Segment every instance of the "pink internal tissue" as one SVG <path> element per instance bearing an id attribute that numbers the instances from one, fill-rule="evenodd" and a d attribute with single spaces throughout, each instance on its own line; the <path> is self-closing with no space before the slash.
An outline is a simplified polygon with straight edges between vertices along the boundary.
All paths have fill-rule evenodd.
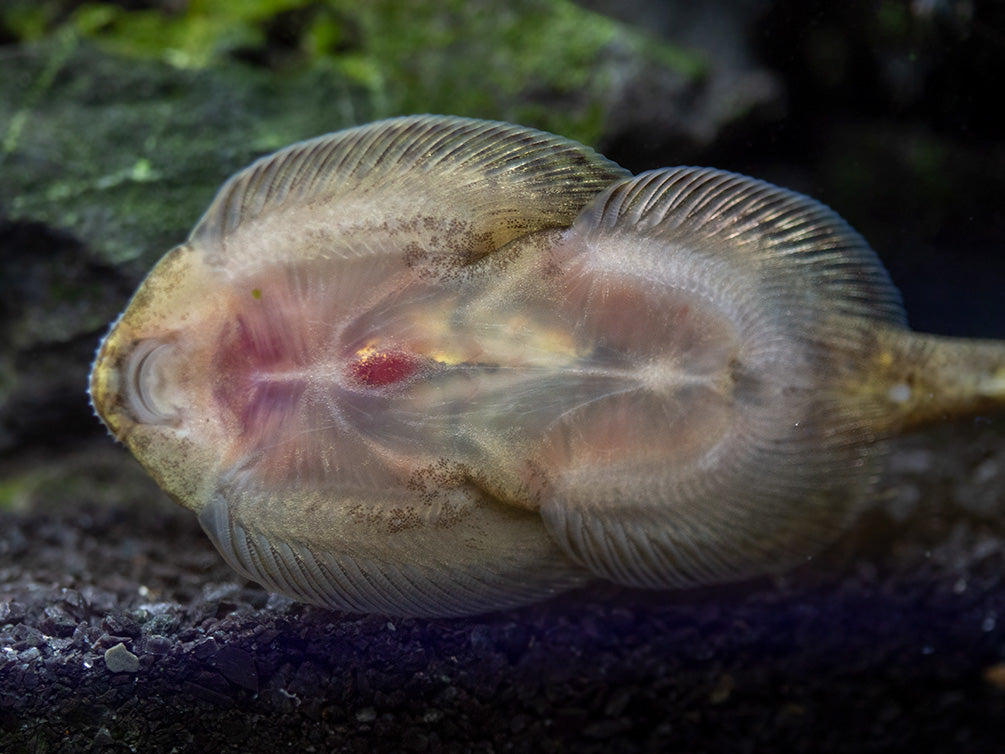
<path id="1" fill-rule="evenodd" d="M 239 422 L 242 435 L 246 441 L 250 436 L 267 436 L 281 430 L 284 424 L 297 414 L 296 407 L 305 390 L 307 362 L 304 351 L 297 343 L 297 337 L 287 326 L 283 318 L 263 307 L 256 312 L 240 315 L 222 332 L 215 362 L 214 393 L 219 405 Z"/>
<path id="2" fill-rule="evenodd" d="M 350 366 L 350 372 L 355 383 L 363 387 L 379 388 L 389 386 L 403 381 L 414 375 L 420 368 L 422 360 L 412 354 L 398 350 L 378 351 L 362 352 L 357 360 Z"/>
<path id="3" fill-rule="evenodd" d="M 233 297 L 230 318 L 217 337 L 210 380 L 217 410 L 236 430 L 226 455 L 230 463 L 254 468 L 262 481 L 278 482 L 292 476 L 303 479 L 333 479 L 363 468 L 364 437 L 379 437 L 382 443 L 393 442 L 383 435 L 402 436 L 401 413 L 392 408 L 408 402 L 408 390 L 420 376 L 433 373 L 431 359 L 402 343 L 399 322 L 367 322 L 366 306 L 347 311 L 354 298 L 368 299 L 366 287 L 358 286 L 348 295 L 312 284 L 323 277 L 292 272 L 272 276 L 259 295 Z M 242 291 L 258 280 L 243 284 Z"/>

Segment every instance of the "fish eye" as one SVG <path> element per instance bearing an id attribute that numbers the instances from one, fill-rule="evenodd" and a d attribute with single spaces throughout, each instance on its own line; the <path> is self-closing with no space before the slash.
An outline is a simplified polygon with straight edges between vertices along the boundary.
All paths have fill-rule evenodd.
<path id="1" fill-rule="evenodd" d="M 178 413 L 177 409 L 170 400 L 170 392 L 166 369 L 175 350 L 173 343 L 153 339 L 139 342 L 129 357 L 126 368 L 126 399 L 138 422 L 145 424 L 168 424 L 177 419 Z"/>

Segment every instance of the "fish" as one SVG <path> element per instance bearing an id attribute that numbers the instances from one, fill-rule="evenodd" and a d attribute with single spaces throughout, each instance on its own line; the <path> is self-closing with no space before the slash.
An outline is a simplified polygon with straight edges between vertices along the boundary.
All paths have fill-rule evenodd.
<path id="1" fill-rule="evenodd" d="M 673 167 L 633 175 L 581 143 L 518 125 L 449 116 L 404 116 L 362 125 L 291 145 L 250 165 L 227 180 L 189 236 L 156 264 L 101 342 L 88 380 L 96 414 L 174 500 L 192 511 L 224 559 L 241 575 L 299 601 L 347 612 L 430 617 L 464 616 L 526 605 L 601 579 L 628 587 L 675 589 L 744 580 L 793 568 L 831 543 L 868 504 L 892 437 L 949 416 L 976 415 L 1005 407 L 1005 342 L 926 335 L 909 331 L 899 293 L 869 244 L 832 210 L 806 196 L 748 177 L 711 168 Z"/>

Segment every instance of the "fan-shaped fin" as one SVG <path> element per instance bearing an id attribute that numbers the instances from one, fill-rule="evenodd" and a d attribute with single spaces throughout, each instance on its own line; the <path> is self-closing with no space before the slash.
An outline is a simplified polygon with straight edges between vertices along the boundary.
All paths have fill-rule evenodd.
<path id="1" fill-rule="evenodd" d="M 727 581 L 784 570 L 815 554 L 849 523 L 876 477 L 881 448 L 827 449 L 825 437 L 808 437 L 803 441 L 815 446 L 802 451 L 794 441 L 757 449 L 741 447 L 754 441 L 750 438 L 734 437 L 716 455 L 715 466 L 684 469 L 645 469 L 631 463 L 620 469 L 591 470 L 582 468 L 561 476 L 542 506 L 542 515 L 549 530 L 573 559 L 585 565 L 593 574 L 627 585 L 664 588 L 692 586 Z"/>
<path id="2" fill-rule="evenodd" d="M 670 324 L 607 339 L 652 355 L 649 369 L 668 370 L 646 380 L 630 401 L 612 399 L 564 417 L 553 429 L 541 453 L 556 458 L 541 509 L 544 522 L 569 555 L 596 574 L 623 583 L 648 586 L 681 586 L 733 579 L 783 568 L 813 553 L 853 516 L 876 475 L 884 444 L 842 392 L 842 376 L 869 352 L 862 346 L 875 328 L 899 328 L 904 320 L 898 296 L 871 248 L 835 214 L 813 200 L 759 181 L 716 170 L 679 168 L 652 172 L 615 184 L 592 201 L 565 236 L 556 256 L 585 281 L 574 290 L 604 292 L 583 299 L 611 309 L 606 317 L 597 317 L 592 304 L 576 304 L 590 313 L 581 324 L 603 336 L 606 320 L 631 333 L 610 302 L 662 300 L 698 325 L 684 338 L 668 312 L 661 314 Z M 593 446 L 607 452 L 611 425 L 632 442 L 632 454 L 589 452 Z"/>
<path id="3" fill-rule="evenodd" d="M 652 171 L 610 186 L 587 206 L 571 232 L 596 240 L 628 234 L 658 240 L 671 252 L 681 249 L 732 265 L 736 273 L 755 277 L 774 308 L 818 312 L 904 325 L 905 319 L 900 297 L 877 256 L 864 239 L 830 208 L 808 197 L 749 177 L 710 168 L 681 167 Z"/>
<path id="4" fill-rule="evenodd" d="M 275 259 L 275 248 L 281 248 L 285 259 L 379 255 L 405 257 L 411 264 L 471 263 L 516 237 L 537 229 L 567 226 L 590 197 L 628 172 L 579 143 L 532 129 L 496 122 L 428 115 L 396 118 L 361 126 L 292 145 L 257 161 L 228 180 L 191 234 L 190 241 L 204 251 L 208 262 L 227 265 Z"/>
<path id="5" fill-rule="evenodd" d="M 330 495 L 310 495 L 303 490 L 281 493 L 239 492 L 233 488 L 215 495 L 199 514 L 201 524 L 227 562 L 239 572 L 271 589 L 310 603 L 347 611 L 406 616 L 444 616 L 473 614 L 537 601 L 585 582 L 586 572 L 568 561 L 545 532 L 537 514 L 497 504 L 473 488 L 455 488 L 444 506 L 428 500 L 410 500 L 411 509 L 395 508 L 391 492 L 369 502 L 365 492 L 352 499 L 345 493 L 335 506 Z"/>

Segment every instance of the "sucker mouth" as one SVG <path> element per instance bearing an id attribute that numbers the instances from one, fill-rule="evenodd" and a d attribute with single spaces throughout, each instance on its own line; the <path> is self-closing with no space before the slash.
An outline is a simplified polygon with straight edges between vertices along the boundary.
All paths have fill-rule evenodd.
<path id="1" fill-rule="evenodd" d="M 165 373 L 177 351 L 174 342 L 158 339 L 148 339 L 137 342 L 126 361 L 123 372 L 125 404 L 137 423 L 159 425 L 174 424 L 179 416 L 179 410 L 171 400 L 171 389 Z"/>

